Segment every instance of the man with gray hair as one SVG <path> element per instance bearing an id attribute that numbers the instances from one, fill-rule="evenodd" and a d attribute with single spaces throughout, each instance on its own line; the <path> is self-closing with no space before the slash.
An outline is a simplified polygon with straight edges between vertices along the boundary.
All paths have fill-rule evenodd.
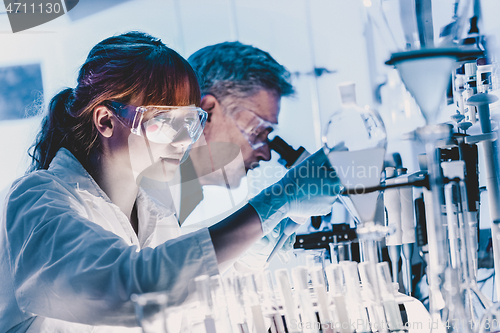
<path id="1" fill-rule="evenodd" d="M 290 72 L 267 53 L 255 47 L 237 42 L 225 42 L 202 48 L 189 57 L 188 61 L 198 75 L 202 93 L 201 108 L 209 114 L 204 132 L 206 142 L 202 141 L 190 152 L 190 159 L 181 166 L 182 181 L 190 180 L 190 185 L 182 187 L 179 214 L 181 224 L 204 197 L 201 187 L 191 181 L 196 178 L 201 185 L 217 185 L 236 189 L 247 171 L 258 166 L 261 160 L 268 161 L 272 157 L 266 137 L 277 126 L 281 97 L 292 95 L 294 91 L 290 78 Z M 236 163 L 238 155 L 241 151 L 242 163 Z M 215 169 L 222 169 L 223 175 L 218 174 Z"/>
<path id="2" fill-rule="evenodd" d="M 192 148 L 188 158 L 180 167 L 180 175 L 170 182 L 168 195 L 162 192 L 160 196 L 164 199 L 170 196 L 175 206 L 183 232 L 188 233 L 210 225 L 224 218 L 246 202 L 248 193 L 243 185 L 236 191 L 248 171 L 259 166 L 259 161 L 270 161 L 271 153 L 268 143 L 268 136 L 277 126 L 281 97 L 294 95 L 290 72 L 267 53 L 255 47 L 237 42 L 226 42 L 202 48 L 189 57 L 188 61 L 198 75 L 202 94 L 201 107 L 209 114 L 203 136 Z M 261 266 L 271 251 L 284 224 L 283 220 L 273 232 L 255 244 L 235 266 L 238 270 L 257 269 Z M 285 254 L 293 245 L 296 235 L 292 235 L 278 253 L 282 260 L 287 258 Z"/>

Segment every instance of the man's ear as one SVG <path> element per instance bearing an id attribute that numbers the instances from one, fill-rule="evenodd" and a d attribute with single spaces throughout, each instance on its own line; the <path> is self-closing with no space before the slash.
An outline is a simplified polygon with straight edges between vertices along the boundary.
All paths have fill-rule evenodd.
<path id="1" fill-rule="evenodd" d="M 216 109 L 220 107 L 220 105 L 218 101 L 213 95 L 207 94 L 202 97 L 200 106 L 203 110 L 207 112 L 208 114 L 207 122 L 211 122 L 211 117 L 213 113 Z"/>
<path id="2" fill-rule="evenodd" d="M 111 137 L 113 134 L 114 124 L 112 120 L 112 115 L 110 110 L 104 106 L 98 106 L 94 109 L 93 118 L 94 124 L 101 135 L 107 138 Z"/>

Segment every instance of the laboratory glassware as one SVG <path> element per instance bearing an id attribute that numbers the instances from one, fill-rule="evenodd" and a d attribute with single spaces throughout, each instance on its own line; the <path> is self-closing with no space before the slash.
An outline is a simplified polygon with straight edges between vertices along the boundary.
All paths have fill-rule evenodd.
<path id="1" fill-rule="evenodd" d="M 440 107 L 453 70 L 457 67 L 456 60 L 466 53 L 473 54 L 479 54 L 478 50 L 469 50 L 459 49 L 456 44 L 464 29 L 470 1 L 465 0 L 455 7 L 451 22 L 443 27 L 428 23 L 432 22 L 432 1 L 426 1 L 430 6 L 416 14 L 417 29 L 419 38 L 418 43 L 413 43 L 410 51 L 398 52 L 393 53 L 390 60 L 385 63 L 395 66 L 408 91 L 412 94 L 426 120 L 427 125 L 416 130 L 417 137 L 425 145 L 430 192 L 427 197 L 432 204 L 427 206 L 433 210 L 426 212 L 429 254 L 427 275 L 428 275 L 430 299 L 430 310 L 433 320 L 438 318 L 443 324 L 450 318 L 444 318 L 447 299 L 443 285 L 445 269 L 448 265 L 448 252 L 445 226 L 441 208 L 444 203 L 443 192 L 444 185 L 440 167 L 439 142 L 449 140 L 452 135 L 452 125 L 438 124 L 438 119 Z M 434 41 L 434 27 L 442 28 L 440 38 Z M 404 17 L 400 17 L 404 28 L 405 22 Z"/>
<path id="2" fill-rule="evenodd" d="M 386 324 L 389 322 L 389 318 L 385 318 L 386 316 L 383 309 L 381 294 L 381 291 L 379 287 L 378 277 L 376 271 L 376 265 L 371 262 L 361 262 L 358 266 L 360 277 L 361 277 L 362 295 L 365 304 L 367 308 L 369 319 L 372 331 L 387 332 L 390 327 Z"/>
<path id="3" fill-rule="evenodd" d="M 341 262 L 342 261 L 352 261 L 352 253 L 351 249 L 352 243 L 351 241 L 338 241 L 333 243 L 329 243 L 331 263 L 333 264 L 337 264 Z"/>
<path id="4" fill-rule="evenodd" d="M 333 113 L 329 120 L 322 138 L 325 152 L 331 164 L 344 187 L 357 189 L 359 194 L 349 196 L 362 224 L 373 222 L 378 196 L 378 192 L 363 194 L 363 188 L 379 185 L 387 143 L 385 127 L 379 115 L 368 107 L 361 107 L 356 104 L 355 83 L 344 83 L 339 86 L 342 104 L 340 109 Z"/>
<path id="5" fill-rule="evenodd" d="M 389 269 L 388 262 L 379 262 L 376 266 L 382 302 L 388 325 L 390 331 L 394 332 L 395 331 L 403 330 L 404 326 L 398 304 L 396 303 L 393 291 L 394 290 Z"/>
<path id="6" fill-rule="evenodd" d="M 358 190 L 356 194 L 349 196 L 360 222 L 356 227 L 357 234 L 360 241 L 360 250 L 363 260 L 368 262 L 371 267 L 371 271 L 375 272 L 375 265 L 378 261 L 378 243 L 388 232 L 388 228 L 375 221 L 379 191 L 364 193 L 365 188 L 376 186 L 380 185 L 380 179 L 383 167 L 387 142 L 387 137 L 384 125 L 378 113 L 368 107 L 360 107 L 356 102 L 355 83 L 350 83 L 339 84 L 342 105 L 330 118 L 323 136 L 324 149 L 332 166 L 344 187 Z M 354 275 L 354 268 L 342 262 L 344 269 L 344 275 L 350 274 L 352 279 L 355 274 L 359 284 L 357 276 L 357 267 Z M 346 275 L 346 283 L 354 296 L 356 288 L 352 284 L 351 280 L 348 284 Z M 380 305 L 379 298 L 374 298 L 375 304 Z M 377 277 L 374 273 L 373 276 L 376 282 Z"/>
<path id="7" fill-rule="evenodd" d="M 340 262 L 345 280 L 346 290 L 345 297 L 347 312 L 350 321 L 356 323 L 355 330 L 358 333 L 364 333 L 371 332 L 370 323 L 368 319 L 367 310 L 363 303 L 358 272 L 358 266 L 357 262 L 347 261 Z"/>
<path id="8" fill-rule="evenodd" d="M 444 272 L 447 265 L 448 252 L 447 247 L 446 233 L 441 208 L 444 202 L 442 189 L 444 185 L 440 167 L 440 154 L 436 144 L 440 141 L 450 139 L 452 135 L 452 126 L 445 124 L 436 124 L 438 112 L 446 89 L 451 71 L 456 61 L 458 49 L 420 49 L 422 50 L 411 51 L 393 54 L 388 64 L 394 64 L 398 70 L 404 83 L 419 105 L 429 125 L 417 129 L 417 136 L 425 145 L 430 191 L 429 196 L 432 203 L 432 211 L 426 213 L 429 253 L 429 259 L 427 273 L 429 283 L 430 305 L 431 317 L 435 320 L 439 320 L 443 326 L 448 319 L 441 316 L 445 314 L 443 310 L 446 306 L 444 292 L 441 281 L 444 280 Z"/>
<path id="9" fill-rule="evenodd" d="M 216 333 L 215 318 L 215 313 L 216 311 L 214 301 L 212 294 L 210 277 L 207 275 L 202 275 L 195 278 L 196 293 L 198 298 L 199 305 L 198 310 L 201 316 L 200 315 L 201 323 L 194 323 L 194 326 L 198 325 L 200 327 L 193 327 L 193 331 L 198 331 L 205 333 Z"/>
<path id="10" fill-rule="evenodd" d="M 498 173 L 499 167 L 499 153 L 497 144 L 494 140 L 493 129 L 490 117 L 490 104 L 498 101 L 498 97 L 492 94 L 486 93 L 479 93 L 465 100 L 465 104 L 477 107 L 481 130 L 483 134 L 491 136 L 489 140 L 485 140 L 481 142 L 483 150 L 483 155 L 485 164 L 486 184 L 489 204 L 489 208 L 494 259 L 495 272 L 500 271 L 500 181 Z M 495 285 L 497 293 L 497 299 L 500 288 L 500 279 L 495 279 Z"/>
<path id="11" fill-rule="evenodd" d="M 317 323 L 316 314 L 315 310 L 313 308 L 313 304 L 310 291 L 309 290 L 309 276 L 307 267 L 303 266 L 300 266 L 292 268 L 292 276 L 293 282 L 299 301 L 300 310 L 301 318 L 301 323 L 302 329 L 304 333 L 319 333 L 319 324 Z"/>
<path id="12" fill-rule="evenodd" d="M 467 211 L 467 196 L 464 178 L 464 173 L 465 163 L 462 161 L 442 162 L 443 171 L 443 175 L 449 179 L 457 180 L 446 184 L 444 189 L 446 205 L 450 244 L 457 243 L 456 254 L 450 250 L 452 268 L 458 270 L 459 274 L 460 291 L 463 295 L 465 302 L 465 313 L 468 320 L 472 323 L 477 323 L 483 316 L 487 308 L 492 305 L 491 301 L 481 292 L 477 284 L 475 262 L 474 258 L 477 250 L 474 239 L 476 235 L 473 231 L 475 224 L 469 221 Z"/>
<path id="13" fill-rule="evenodd" d="M 271 333 L 285 333 L 285 329 L 279 307 L 275 291 L 276 288 L 273 281 L 272 275 L 270 271 L 267 270 L 257 276 L 257 283 L 259 291 L 262 296 L 262 310 L 264 315 L 269 321 L 270 327 L 269 329 Z"/>
<path id="14" fill-rule="evenodd" d="M 156 293 L 134 294 L 131 296 L 131 300 L 133 301 L 137 318 L 144 333 L 167 333 L 167 304 L 168 296 L 163 292 L 154 292 Z"/>
<path id="15" fill-rule="evenodd" d="M 326 267 L 325 271 L 327 276 L 327 280 L 329 289 L 328 291 L 330 298 L 330 313 L 335 320 L 334 325 L 335 328 L 342 333 L 352 333 L 352 328 L 350 324 L 350 319 L 348 313 L 348 306 L 345 298 L 346 296 L 344 292 L 344 276 L 342 266 L 339 264 L 333 264 Z"/>
<path id="16" fill-rule="evenodd" d="M 226 298 L 226 293 L 220 275 L 210 276 L 210 284 L 212 292 L 213 302 L 214 300 L 214 306 L 217 311 L 215 311 L 215 320 L 216 328 L 218 332 L 231 332 L 231 324 L 228 311 L 228 306 Z"/>
<path id="17" fill-rule="evenodd" d="M 326 286 L 325 276 L 325 272 L 323 268 L 318 266 L 311 269 L 310 273 L 312 284 L 316 298 L 319 318 L 319 322 L 324 333 L 334 333 L 334 321 L 331 317 L 331 313 L 329 309 L 329 301 Z"/>
<path id="18" fill-rule="evenodd" d="M 300 333 L 297 323 L 301 322 L 300 321 L 295 300 L 293 296 L 292 291 L 290 280 L 287 269 L 279 269 L 275 271 L 276 279 L 281 296 L 282 303 L 284 308 L 285 318 L 285 322 L 289 332 L 292 333 Z"/>
<path id="19" fill-rule="evenodd" d="M 224 281 L 225 283 L 226 296 L 228 305 L 228 309 L 231 320 L 231 323 L 233 328 L 233 332 L 242 333 L 249 333 L 247 312 L 246 311 L 245 304 L 244 287 L 242 284 L 241 278 L 237 274 L 232 276 L 227 276 Z"/>

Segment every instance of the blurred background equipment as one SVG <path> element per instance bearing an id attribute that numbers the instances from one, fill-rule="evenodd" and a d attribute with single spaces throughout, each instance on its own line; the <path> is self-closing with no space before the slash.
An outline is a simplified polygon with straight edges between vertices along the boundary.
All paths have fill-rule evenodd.
<path id="1" fill-rule="evenodd" d="M 185 57 L 203 46 L 232 39 L 263 48 L 291 70 L 298 97 L 283 100 L 280 127 L 268 142 L 274 158 L 251 171 L 238 190 L 253 195 L 274 182 L 315 150 L 323 148 L 345 189 L 328 215 L 312 218 L 296 230 L 296 241 L 291 260 L 286 264 L 273 257 L 260 272 L 211 277 L 202 276 L 193 281 L 193 301 L 182 308 L 167 308 L 165 294 L 137 295 L 134 300 L 143 332 L 185 331 L 208 332 L 396 332 L 493 332 L 500 313 L 497 294 L 500 282 L 494 275 L 500 268 L 500 197 L 498 135 L 499 106 L 499 51 L 496 41 L 500 36 L 500 3 L 496 0 L 373 0 L 339 1 L 283 0 L 277 1 L 209 0 L 131 1 L 65 1 L 67 14 L 23 33 L 11 34 L 7 15 L 0 15 L 0 132 L 1 152 L 0 167 L 2 188 L 25 172 L 28 160 L 25 153 L 40 122 L 41 104 L 64 86 L 73 86 L 78 64 L 91 46 L 109 35 L 130 30 L 142 30 L 159 37 Z"/>

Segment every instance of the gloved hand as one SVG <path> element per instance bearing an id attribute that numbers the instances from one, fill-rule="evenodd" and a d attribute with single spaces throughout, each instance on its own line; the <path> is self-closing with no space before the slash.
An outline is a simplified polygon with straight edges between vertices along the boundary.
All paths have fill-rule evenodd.
<path id="1" fill-rule="evenodd" d="M 333 169 L 330 165 L 327 157 L 322 148 L 295 167 L 289 170 L 282 179 L 262 191 L 256 196 L 248 201 L 258 213 L 261 220 L 264 235 L 269 234 L 280 221 L 290 216 L 299 217 L 306 217 L 324 215 L 329 213 L 338 193 L 340 193 L 343 188 L 338 177 Z"/>
<path id="2" fill-rule="evenodd" d="M 274 248 L 284 229 L 288 220 L 289 219 L 283 219 L 273 230 L 251 246 L 246 252 L 234 265 L 236 270 L 241 273 L 245 273 L 257 271 L 261 271 L 265 267 L 267 258 Z M 287 239 L 280 249 L 278 250 L 277 255 L 282 263 L 286 263 L 291 259 L 289 254 L 293 247 L 297 235 L 294 233 L 287 238 Z"/>
<path id="3" fill-rule="evenodd" d="M 296 232 L 290 235 L 280 249 L 278 250 L 277 255 L 282 263 L 286 263 L 290 261 L 290 253 L 293 249 L 296 239 Z M 272 249 L 278 241 L 283 232 L 283 230 L 287 223 L 287 219 L 282 221 L 273 229 L 271 233 L 266 236 Z"/>

